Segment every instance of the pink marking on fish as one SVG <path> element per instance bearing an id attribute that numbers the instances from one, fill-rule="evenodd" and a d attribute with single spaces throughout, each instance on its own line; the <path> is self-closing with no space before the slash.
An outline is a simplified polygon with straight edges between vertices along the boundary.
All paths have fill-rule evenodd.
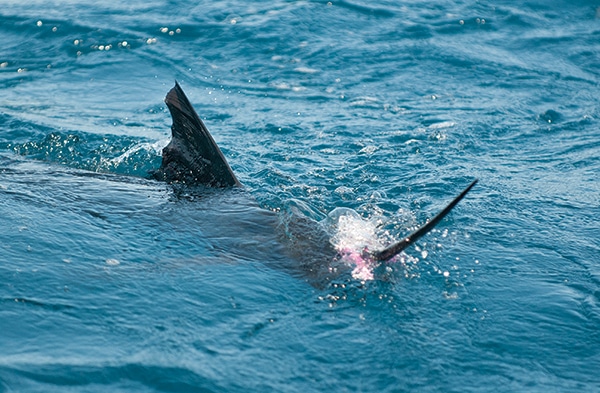
<path id="1" fill-rule="evenodd" d="M 369 280 L 373 280 L 374 278 L 373 270 L 374 266 L 372 258 L 370 258 L 369 254 L 366 248 L 360 252 L 356 250 L 348 248 L 343 248 L 339 253 L 343 261 L 356 265 L 352 272 L 353 278 L 366 281 Z"/>
<path id="2" fill-rule="evenodd" d="M 360 251 L 350 248 L 342 248 L 339 252 L 342 261 L 355 266 L 352 272 L 353 278 L 365 281 L 374 280 L 374 275 L 373 270 L 379 264 L 373 258 L 367 247 Z M 387 261 L 387 263 L 404 262 L 402 258 L 402 254 L 399 254 Z"/>

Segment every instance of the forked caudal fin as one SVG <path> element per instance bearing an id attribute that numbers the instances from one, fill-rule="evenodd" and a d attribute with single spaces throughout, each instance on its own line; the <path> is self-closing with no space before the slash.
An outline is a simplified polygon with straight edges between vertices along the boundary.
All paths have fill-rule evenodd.
<path id="1" fill-rule="evenodd" d="M 465 196 L 478 181 L 477 178 L 467 187 L 449 204 L 439 213 L 425 224 L 411 234 L 400 241 L 380 251 L 372 253 L 370 257 L 375 260 L 384 262 L 392 258 L 397 255 L 420 238 L 432 230 Z"/>
<path id="2" fill-rule="evenodd" d="M 163 149 L 161 167 L 152 174 L 154 178 L 172 183 L 182 183 L 190 185 L 204 185 L 212 187 L 225 187 L 241 185 L 232 171 L 224 156 L 200 118 L 195 111 L 178 83 L 176 81 L 174 86 L 167 94 L 165 102 L 169 109 L 173 120 L 171 142 Z"/>

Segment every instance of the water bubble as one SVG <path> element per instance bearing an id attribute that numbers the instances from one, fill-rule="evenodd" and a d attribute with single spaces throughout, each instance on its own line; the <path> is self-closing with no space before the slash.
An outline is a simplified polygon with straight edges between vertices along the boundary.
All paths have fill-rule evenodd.
<path id="1" fill-rule="evenodd" d="M 559 112 L 552 110 L 548 110 L 539 116 L 540 120 L 550 123 L 555 123 L 560 121 L 562 116 Z"/>

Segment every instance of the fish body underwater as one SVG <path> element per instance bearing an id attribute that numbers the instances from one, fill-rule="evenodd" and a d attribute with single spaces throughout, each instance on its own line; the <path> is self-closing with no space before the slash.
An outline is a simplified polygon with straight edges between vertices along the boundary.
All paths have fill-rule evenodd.
<path id="1" fill-rule="evenodd" d="M 287 216 L 278 222 L 277 226 L 288 244 L 286 254 L 294 254 L 300 262 L 294 266 L 286 267 L 304 277 L 314 286 L 322 287 L 349 271 L 356 277 L 364 279 L 374 279 L 373 271 L 378 265 L 388 263 L 398 256 L 401 252 L 431 231 L 467 194 L 478 181 L 474 180 L 438 214 L 409 235 L 380 250 L 369 250 L 366 244 L 356 249 L 336 249 L 331 242 L 332 235 L 323 225 L 304 215 L 296 208 L 292 209 Z M 189 101 L 179 83 L 175 82 L 175 86 L 169 91 L 165 99 L 173 120 L 171 142 L 162 150 L 162 162 L 159 169 L 151 172 L 151 177 L 189 190 L 199 186 L 204 187 L 219 188 L 242 187 L 217 144 Z"/>

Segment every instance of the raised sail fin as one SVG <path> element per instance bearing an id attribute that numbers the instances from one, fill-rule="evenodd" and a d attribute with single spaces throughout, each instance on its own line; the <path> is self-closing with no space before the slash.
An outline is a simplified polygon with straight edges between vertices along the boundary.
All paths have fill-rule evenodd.
<path id="1" fill-rule="evenodd" d="M 165 99 L 173 120 L 171 142 L 163 149 L 161 167 L 152 175 L 157 179 L 173 183 L 182 183 L 190 185 L 204 185 L 212 187 L 228 187 L 241 185 L 232 171 L 224 156 L 208 130 L 195 111 L 179 84 L 175 81 L 175 86 L 169 91 Z"/>

